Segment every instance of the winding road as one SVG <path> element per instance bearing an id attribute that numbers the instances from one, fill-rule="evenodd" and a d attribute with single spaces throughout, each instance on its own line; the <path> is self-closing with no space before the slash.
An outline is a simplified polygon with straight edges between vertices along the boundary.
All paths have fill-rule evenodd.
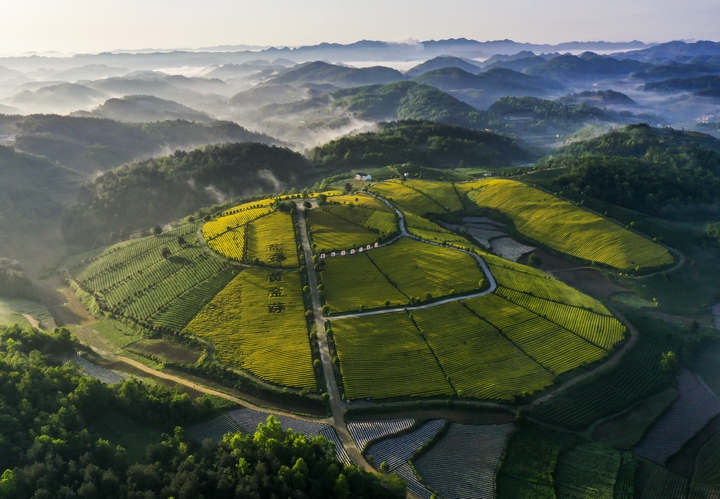
<path id="1" fill-rule="evenodd" d="M 345 419 L 350 404 L 342 400 L 336 379 L 326 332 L 326 323 L 328 319 L 337 320 L 363 316 L 369 316 L 431 308 L 456 301 L 488 295 L 497 289 L 497 283 L 486 263 L 478 254 L 459 248 L 447 246 L 418 237 L 408 232 L 404 214 L 386 199 L 376 196 L 397 214 L 400 232 L 396 237 L 378 246 L 388 246 L 405 237 L 466 253 L 472 256 L 482 269 L 489 283 L 489 288 L 473 294 L 457 295 L 420 305 L 395 307 L 368 311 L 361 311 L 325 317 L 322 311 L 322 304 L 318 287 L 318 277 L 313 265 L 314 260 L 313 250 L 309 239 L 306 216 L 306 209 L 303 205 L 304 200 L 296 200 L 299 227 L 303 253 L 305 258 L 323 375 L 329 399 L 331 417 L 323 419 L 312 418 L 260 406 L 248 401 L 196 383 L 183 378 L 154 369 L 132 359 L 103 351 L 94 349 L 98 353 L 106 357 L 126 363 L 153 376 L 173 381 L 203 393 L 218 396 L 254 410 L 301 420 L 325 423 L 334 427 L 347 453 L 356 464 L 369 471 L 375 471 L 362 454 L 349 433 Z M 583 380 L 617 365 L 622 357 L 635 345 L 638 339 L 638 332 L 618 311 L 612 310 L 615 316 L 624 323 L 630 332 L 630 339 L 613 357 L 597 367 L 564 383 L 548 393 L 523 407 L 530 408 L 542 404 Z M 518 407 L 492 402 L 463 400 L 455 402 L 458 407 L 486 408 L 513 410 Z M 383 406 L 389 408 L 417 407 L 417 401 L 385 402 Z M 371 406 L 374 402 L 353 402 L 352 407 Z M 207 252 L 214 255 L 204 244 L 203 237 L 198 237 Z"/>

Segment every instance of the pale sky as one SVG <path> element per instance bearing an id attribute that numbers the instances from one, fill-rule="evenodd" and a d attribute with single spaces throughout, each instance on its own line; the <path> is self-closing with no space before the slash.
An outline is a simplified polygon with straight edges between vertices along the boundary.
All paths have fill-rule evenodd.
<path id="1" fill-rule="evenodd" d="M 409 39 L 421 40 L 465 37 L 483 41 L 507 38 L 522 42 L 549 43 L 577 40 L 626 41 L 636 39 L 648 42 L 678 39 L 701 39 L 720 40 L 720 0 L 256 0 L 0 0 L 0 54 L 16 54 L 29 51 L 94 52 L 122 49 L 197 47 L 230 44 L 293 46 L 330 42 L 348 43 L 362 39 L 397 41 Z"/>

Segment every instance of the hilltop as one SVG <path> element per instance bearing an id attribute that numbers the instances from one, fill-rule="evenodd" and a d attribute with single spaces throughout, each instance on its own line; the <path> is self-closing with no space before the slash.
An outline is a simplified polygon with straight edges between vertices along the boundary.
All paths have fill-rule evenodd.
<path id="1" fill-rule="evenodd" d="M 72 116 L 103 118 L 131 123 L 178 120 L 196 121 L 206 123 L 215 120 L 207 114 L 175 102 L 148 95 L 132 95 L 119 98 L 109 99 L 92 111 L 71 113 Z"/>
<path id="2" fill-rule="evenodd" d="M 276 192 L 295 183 L 309 170 L 306 160 L 299 154 L 284 148 L 256 143 L 245 143 L 210 146 L 188 152 L 177 151 L 173 154 L 123 166 L 104 173 L 83 186 L 77 201 L 64 215 L 63 230 L 66 241 L 71 244 L 84 244 L 107 241 L 111 233 L 116 237 L 140 229 L 162 225 L 193 213 L 203 207 L 220 203 L 229 198 Z"/>
<path id="3" fill-rule="evenodd" d="M 347 87 L 378 84 L 385 84 L 404 79 L 404 75 L 395 69 L 379 66 L 364 68 L 353 68 L 335 65 L 320 61 L 316 61 L 295 66 L 270 80 L 273 84 L 290 84 L 297 85 L 305 83 L 328 83 L 343 87 Z"/>
<path id="4" fill-rule="evenodd" d="M 507 165 L 515 161 L 526 161 L 530 156 L 511 139 L 490 132 L 473 130 L 454 125 L 447 125 L 423 121 L 400 121 L 379 124 L 380 131 L 346 136 L 311 150 L 310 157 L 314 160 L 328 165 L 359 166 L 382 166 L 410 162 L 421 166 L 440 167 L 457 167 L 460 163 L 470 166 L 498 166 Z"/>
<path id="5" fill-rule="evenodd" d="M 106 170 L 133 160 L 149 157 L 168 150 L 187 149 L 206 144 L 232 142 L 249 142 L 278 143 L 274 138 L 251 132 L 235 123 L 216 121 L 205 124 L 178 120 L 149 123 L 123 123 L 108 119 L 80 117 L 66 117 L 54 115 L 30 115 L 19 120 L 16 126 L 15 147 L 20 150 L 44 156 L 65 166 L 89 173 Z"/>

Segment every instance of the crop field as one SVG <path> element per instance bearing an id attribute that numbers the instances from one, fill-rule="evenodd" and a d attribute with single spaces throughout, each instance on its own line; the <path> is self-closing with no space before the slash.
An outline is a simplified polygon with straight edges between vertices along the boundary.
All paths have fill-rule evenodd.
<path id="1" fill-rule="evenodd" d="M 245 254 L 246 234 L 246 226 L 242 226 L 229 230 L 214 238 L 207 241 L 208 247 L 214 251 L 228 258 L 239 261 L 243 260 Z"/>
<path id="2" fill-rule="evenodd" d="M 129 345 L 126 350 L 146 356 L 150 355 L 155 356 L 165 361 L 187 364 L 193 364 L 198 363 L 204 352 L 198 349 L 189 347 L 180 343 L 162 339 L 142 339 Z"/>
<path id="3" fill-rule="evenodd" d="M 204 238 L 208 242 L 228 231 L 241 227 L 256 219 L 268 214 L 274 211 L 269 204 L 261 205 L 254 203 L 247 205 L 242 205 L 227 211 L 227 215 L 221 216 L 206 223 L 202 228 L 202 234 Z"/>
<path id="4" fill-rule="evenodd" d="M 446 229 L 435 223 L 411 212 L 403 211 L 408 231 L 411 234 L 429 241 L 441 243 L 453 243 L 461 247 L 471 246 L 468 240 L 461 236 L 451 231 Z"/>
<path id="5" fill-rule="evenodd" d="M 326 289 L 326 301 L 332 312 L 355 310 L 385 306 L 387 300 L 392 305 L 409 304 L 411 296 L 421 300 L 426 299 L 428 293 L 435 298 L 477 289 L 483 274 L 472 256 L 452 249 L 430 245 L 408 238 L 404 238 L 392 245 L 370 251 L 342 257 L 326 258 L 323 279 Z"/>
<path id="6" fill-rule="evenodd" d="M 347 398 L 351 399 L 366 398 L 383 398 L 407 395 L 419 396 L 450 395 L 455 393 L 445 377 L 433 354 L 405 312 L 399 312 L 385 315 L 362 317 L 333 321 L 332 326 Z"/>
<path id="7" fill-rule="evenodd" d="M 496 479 L 497 485 L 497 496 L 518 499 L 556 499 L 553 475 L 562 452 L 572 447 L 575 437 L 569 435 L 565 436 L 560 434 L 538 428 L 534 428 L 513 433 L 508 442 L 503 462 Z"/>
<path id="8" fill-rule="evenodd" d="M 512 424 L 499 425 L 463 425 L 453 423 L 445 435 L 429 450 L 414 462 L 415 467 L 425 484 L 438 491 L 442 497 L 457 498 L 461 497 L 465 498 L 472 497 L 490 498 L 494 496 L 494 478 L 505 447 L 506 440 L 513 428 Z"/>
<path id="9" fill-rule="evenodd" d="M 511 341 L 542 366 L 555 374 L 560 374 L 586 363 L 591 363 L 607 355 L 606 351 L 573 333 L 543 318 L 496 295 L 491 295 L 465 300 L 463 303 L 474 312 L 503 333 Z"/>
<path id="10" fill-rule="evenodd" d="M 502 279 L 525 292 L 500 287 L 492 294 L 413 311 L 412 321 L 432 354 L 455 391 L 461 396 L 510 401 L 515 395 L 534 392 L 553 384 L 555 376 L 601 359 L 624 337 L 625 329 L 599 302 L 534 269 L 522 272 L 505 267 L 494 267 L 505 273 Z M 360 255 L 327 260 L 323 278 L 328 306 L 334 311 L 381 307 L 386 299 L 393 304 L 403 303 L 399 295 L 392 299 L 384 293 L 392 291 L 380 278 L 387 268 L 390 280 L 407 296 L 418 295 L 418 282 L 427 263 L 415 264 L 412 257 L 422 254 L 416 249 L 404 249 L 404 239 L 392 245 Z M 390 395 L 380 388 L 353 380 L 354 364 L 369 362 L 385 372 L 405 372 L 403 364 L 376 366 L 381 362 L 392 363 L 392 356 L 381 358 L 376 355 L 382 347 L 377 342 L 383 331 L 404 329 L 411 336 L 417 335 L 406 321 L 404 311 L 375 317 L 346 319 L 337 323 L 353 327 L 336 329 L 336 340 L 349 398 L 398 396 L 403 391 L 395 385 Z M 424 246 L 442 251 L 426 258 L 434 260 L 439 272 L 453 266 L 442 263 L 442 252 L 463 253 L 410 240 L 411 246 Z M 404 395 L 423 396 L 423 390 L 414 385 L 407 388 Z M 394 261 L 382 253 L 397 250 L 397 256 L 410 255 Z M 444 274 L 456 287 L 461 280 L 445 270 Z M 414 288 L 408 286 L 401 275 L 403 271 L 413 280 Z M 357 347 L 369 343 L 374 345 L 372 350 Z M 555 298 L 558 302 L 532 295 L 538 294 Z M 367 259 L 372 260 L 382 272 L 369 265 Z M 362 321 L 369 321 L 364 335 Z M 507 262 L 515 269 L 527 268 Z"/>
<path id="11" fill-rule="evenodd" d="M 558 499 L 590 498 L 595 499 L 614 499 L 616 481 L 621 464 L 622 457 L 621 453 L 610 448 L 592 443 L 580 445 L 574 449 L 562 455 L 555 471 L 556 490 Z"/>
<path id="12" fill-rule="evenodd" d="M 297 247 L 291 215 L 279 211 L 259 218 L 248 225 L 247 261 L 252 261 L 256 259 L 264 265 L 287 268 L 298 266 Z"/>
<path id="13" fill-rule="evenodd" d="M 700 483 L 711 485 L 720 485 L 720 433 L 715 433 L 700 449 L 697 455 L 695 463 L 695 472 L 693 476 L 693 480 Z"/>
<path id="14" fill-rule="evenodd" d="M 448 213 L 448 210 L 426 195 L 410 187 L 399 181 L 389 181 L 376 184 L 370 190 L 374 193 L 380 196 L 391 200 L 402 208 L 422 216 L 430 214 L 441 214 Z"/>
<path id="15" fill-rule="evenodd" d="M 480 318 L 458 302 L 454 302 L 429 309 L 413 311 L 413 319 L 432 349 L 456 390 L 464 396 L 488 399 L 509 400 L 514 395 L 525 391 L 530 392 L 541 389 L 553 383 L 553 375 L 518 348 L 494 327 Z"/>
<path id="16" fill-rule="evenodd" d="M 410 179 L 405 181 L 405 185 L 421 193 L 430 198 L 449 212 L 463 211 L 464 207 L 458 194 L 454 187 L 453 183 L 440 181 L 426 180 L 416 180 Z"/>
<path id="17" fill-rule="evenodd" d="M 347 426 L 350 433 L 359 450 L 363 452 L 368 445 L 373 442 L 384 438 L 390 435 L 404 431 L 412 427 L 417 421 L 413 419 L 395 419 L 395 420 L 361 422 L 348 422 Z"/>
<path id="18" fill-rule="evenodd" d="M 489 254 L 481 254 L 498 284 L 506 288 L 535 296 L 547 300 L 566 304 L 570 306 L 587 309 L 601 315 L 611 316 L 607 308 L 598 301 L 541 271 L 528 266 L 517 264 Z"/>
<path id="19" fill-rule="evenodd" d="M 603 315 L 583 309 L 544 299 L 502 287 L 498 287 L 496 293 L 500 296 L 584 338 L 594 344 L 606 350 L 611 349 L 615 344 L 623 339 L 626 328 L 614 317 Z"/>
<path id="20" fill-rule="evenodd" d="M 720 413 L 720 401 L 704 387 L 694 374 L 686 369 L 678 379 L 678 388 L 680 392 L 680 396 L 672 405 L 655 423 L 645 435 L 642 441 L 632 450 L 637 454 L 658 464 L 665 464 L 668 458 L 680 450 L 682 446 L 698 432 L 715 416 Z"/>
<path id="21" fill-rule="evenodd" d="M 378 210 L 361 206 L 339 205 L 334 205 L 330 204 L 319 208 L 354 224 L 360 226 L 377 233 L 382 237 L 386 238 L 398 231 L 398 220 L 395 213 L 382 210 Z"/>
<path id="22" fill-rule="evenodd" d="M 622 359 L 618 366 L 608 371 L 583 381 L 550 400 L 535 408 L 531 412 L 532 416 L 542 421 L 576 430 L 582 430 L 599 419 L 609 416 L 626 408 L 638 401 L 660 392 L 666 388 L 659 370 L 659 363 L 662 353 L 670 350 L 672 346 L 647 337 L 641 336 L 638 342 Z"/>
<path id="23" fill-rule="evenodd" d="M 297 271 L 268 271 L 257 269 L 245 269 L 224 289 L 188 324 L 185 331 L 210 341 L 216 346 L 218 358 L 248 371 L 265 380 L 282 385 L 311 388 L 316 387 L 306 323 L 305 312 L 299 275 Z"/>
<path id="24" fill-rule="evenodd" d="M 403 238 L 389 246 L 368 252 L 367 255 L 373 262 L 405 295 L 424 298 L 428 292 L 435 297 L 467 292 L 477 289 L 484 275 L 473 257 L 465 253 L 452 249 L 425 243 L 408 238 Z"/>
<path id="25" fill-rule="evenodd" d="M 556 250 L 590 262 L 595 262 L 622 270 L 652 268 L 673 264 L 673 258 L 665 248 L 643 237 L 600 217 L 553 196 L 519 182 L 508 180 L 494 179 L 483 182 L 478 190 L 467 194 L 478 206 L 498 210 L 511 218 L 519 231 L 529 237 Z"/>
<path id="26" fill-rule="evenodd" d="M 639 499 L 686 499 L 688 496 L 688 480 L 648 461 L 640 460 L 636 477 L 635 492 L 635 497 Z"/>
<path id="27" fill-rule="evenodd" d="M 343 205 L 353 205 L 374 210 L 387 212 L 388 213 L 393 213 L 393 211 L 387 204 L 373 196 L 363 193 L 357 193 L 350 195 L 339 195 L 328 198 L 328 202 Z"/>
<path id="28" fill-rule="evenodd" d="M 210 297 L 208 293 L 217 292 L 228 281 L 231 273 L 225 264 L 205 254 L 195 234 L 196 225 L 188 225 L 166 233 L 115 246 L 102 253 L 83 271 L 76 277 L 76 281 L 82 289 L 95 295 L 107 309 L 142 322 L 167 327 L 174 330 L 179 330 L 199 311 Z M 168 248 L 170 256 L 164 259 L 160 248 Z"/>
<path id="29" fill-rule="evenodd" d="M 328 252 L 334 250 L 347 250 L 368 244 L 372 244 L 378 240 L 379 234 L 368 229 L 348 221 L 323 209 L 314 209 L 307 214 L 307 220 L 316 252 Z"/>
<path id="30" fill-rule="evenodd" d="M 358 310 L 364 307 L 369 309 L 383 307 L 387 301 L 392 306 L 409 303 L 409 298 L 390 283 L 382 272 L 375 266 L 365 252 L 349 256 L 326 258 L 322 274 L 323 283 L 325 283 L 325 291 L 326 303 L 330 308 L 332 312 Z"/>
<path id="31" fill-rule="evenodd" d="M 237 275 L 236 271 L 225 267 L 216 274 L 180 295 L 162 308 L 149 319 L 151 323 L 177 331 L 181 331 L 202 309 L 206 305 Z"/>

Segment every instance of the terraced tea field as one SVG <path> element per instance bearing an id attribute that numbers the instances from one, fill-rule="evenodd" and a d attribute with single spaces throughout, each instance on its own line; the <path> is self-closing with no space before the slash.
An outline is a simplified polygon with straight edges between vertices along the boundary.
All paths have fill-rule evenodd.
<path id="1" fill-rule="evenodd" d="M 330 307 L 331 312 L 337 312 L 353 310 L 359 310 L 363 307 L 369 309 L 383 307 L 388 301 L 390 306 L 395 306 L 408 303 L 410 298 L 397 289 L 374 264 L 365 252 L 343 257 L 327 258 L 322 273 L 322 278 L 325 285 L 326 304 Z"/>
<path id="2" fill-rule="evenodd" d="M 408 238 L 403 238 L 389 246 L 371 251 L 366 254 L 372 261 L 405 295 L 423 298 L 429 293 L 435 297 L 468 292 L 478 289 L 480 280 L 484 279 L 484 275 L 473 257 L 463 252 L 425 243 Z"/>
<path id="3" fill-rule="evenodd" d="M 312 236 L 312 240 L 318 253 L 325 252 L 347 250 L 376 242 L 379 238 L 379 234 L 361 226 L 348 221 L 326 210 L 320 209 L 315 209 L 308 214 L 307 219 Z"/>
<path id="4" fill-rule="evenodd" d="M 666 249 L 641 236 L 563 200 L 517 181 L 501 179 L 490 179 L 471 182 L 454 184 L 445 182 L 412 180 L 382 182 L 372 187 L 370 191 L 390 200 L 404 210 L 421 216 L 450 213 L 464 210 L 463 199 L 470 205 L 496 210 L 509 217 L 521 233 L 555 250 L 589 262 L 595 262 L 620 270 L 634 270 L 667 266 L 673 263 L 673 257 Z"/>
<path id="5" fill-rule="evenodd" d="M 599 445 L 590 443 L 580 445 L 562 456 L 555 471 L 556 488 L 558 499 L 573 499 L 577 497 L 589 497 L 601 499 L 614 499 L 616 482 L 621 463 L 621 453 Z"/>
<path id="6" fill-rule="evenodd" d="M 442 214 L 450 212 L 431 198 L 418 190 L 412 188 L 400 181 L 389 181 L 376 184 L 369 191 L 384 198 L 392 200 L 396 204 L 403 209 L 414 213 L 423 216 L 431 214 Z"/>
<path id="7" fill-rule="evenodd" d="M 352 223 L 363 227 L 379 234 L 381 237 L 386 238 L 398 232 L 398 219 L 394 211 L 383 202 L 370 195 L 359 193 L 353 196 L 340 196 L 329 198 L 328 203 L 320 208 Z"/>
<path id="8" fill-rule="evenodd" d="M 479 184 L 478 190 L 469 192 L 468 197 L 480 207 L 497 210 L 510 217 L 519 231 L 531 238 L 555 250 L 589 262 L 596 262 L 620 270 L 629 270 L 662 267 L 673 263 L 673 258 L 666 249 L 641 236 L 558 198 L 516 181 L 493 179 Z"/>
<path id="9" fill-rule="evenodd" d="M 74 284 L 94 297 L 97 306 L 144 324 L 161 326 L 176 331 L 181 330 L 187 323 L 234 275 L 226 264 L 205 254 L 195 234 L 198 225 L 190 224 L 162 234 L 113 246 L 99 255 L 80 273 L 75 277 Z M 169 257 L 164 257 L 162 253 L 164 247 L 170 252 Z"/>
<path id="10" fill-rule="evenodd" d="M 658 393 L 665 388 L 659 366 L 662 353 L 672 349 L 672 346 L 650 338 L 641 336 L 638 342 L 621 360 L 620 364 L 607 372 L 579 383 L 557 396 L 531 410 L 533 417 L 542 421 L 576 430 L 581 430 L 598 420 L 618 412 L 645 398 Z"/>
<path id="11" fill-rule="evenodd" d="M 364 378 L 357 378 L 358 365 L 365 372 L 394 372 L 397 379 L 411 378 L 412 367 L 400 358 L 382 355 L 390 331 L 403 330 L 408 337 L 413 339 L 414 350 L 431 354 L 454 392 L 462 396 L 487 399 L 508 400 L 518 394 L 540 390 L 552 384 L 556 375 L 603 358 L 614 345 L 623 338 L 624 328 L 616 319 L 608 316 L 591 315 L 595 329 L 587 329 L 585 310 L 561 304 L 558 311 L 550 314 L 561 315 L 565 312 L 578 313 L 582 320 L 565 320 L 567 328 L 496 294 L 482 296 L 413 311 L 409 323 L 405 311 L 370 317 L 356 317 L 332 322 L 348 398 L 381 398 L 401 395 L 422 396 L 424 391 L 411 384 L 404 393 L 395 385 L 386 388 L 383 383 L 371 384 Z M 516 292 L 516 297 L 533 299 L 550 310 L 556 304 Z"/>
<path id="12" fill-rule="evenodd" d="M 297 247 L 291 215 L 280 212 L 275 212 L 258 219 L 249 224 L 247 230 L 248 234 L 247 255 L 247 261 L 255 261 L 261 264 L 276 267 L 289 268 L 298 267 Z"/>
<path id="13" fill-rule="evenodd" d="M 394 244 L 370 251 L 342 257 L 326 258 L 322 278 L 325 285 L 326 301 L 332 312 L 336 312 L 384 307 L 387 301 L 392 305 L 408 304 L 413 297 L 417 300 L 426 300 L 476 290 L 484 276 L 473 257 L 457 250 L 431 245 L 408 238 L 402 238 Z"/>
<path id="14" fill-rule="evenodd" d="M 223 361 L 244 369 L 267 381 L 281 385 L 310 388 L 315 387 L 315 382 L 299 274 L 295 271 L 269 271 L 250 268 L 243 271 L 200 312 L 185 328 L 185 332 L 211 341 L 216 347 L 217 357 Z"/>
<path id="15" fill-rule="evenodd" d="M 421 396 L 449 395 L 454 393 L 432 352 L 405 312 L 377 316 L 361 317 L 339 321 L 333 321 L 332 325 L 343 377 L 346 397 L 352 399 L 372 397 L 379 398 L 408 395 Z"/>

